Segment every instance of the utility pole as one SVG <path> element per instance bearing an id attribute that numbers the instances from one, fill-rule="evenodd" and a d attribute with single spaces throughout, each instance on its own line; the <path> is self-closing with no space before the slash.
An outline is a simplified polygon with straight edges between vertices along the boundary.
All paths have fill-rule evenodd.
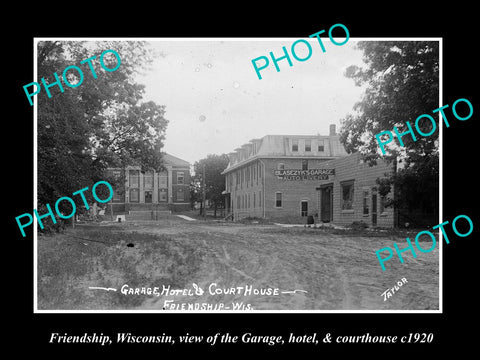
<path id="1" fill-rule="evenodd" d="M 202 185 L 203 194 L 202 195 L 203 211 L 203 215 L 205 221 L 206 219 L 206 190 L 205 171 L 205 162 L 203 165 Z"/>

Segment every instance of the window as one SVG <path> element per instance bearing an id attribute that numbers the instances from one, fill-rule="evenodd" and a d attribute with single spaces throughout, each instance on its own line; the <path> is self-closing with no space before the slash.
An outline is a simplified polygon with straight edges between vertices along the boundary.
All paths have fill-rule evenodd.
<path id="1" fill-rule="evenodd" d="M 184 184 L 184 172 L 177 172 L 177 184 L 182 185 Z"/>
<path id="2" fill-rule="evenodd" d="M 318 152 L 324 152 L 324 140 L 319 140 L 318 143 Z"/>
<path id="3" fill-rule="evenodd" d="M 254 191 L 253 196 L 253 208 L 257 207 L 256 206 L 256 194 Z"/>
<path id="4" fill-rule="evenodd" d="M 130 202 L 139 202 L 139 189 L 130 189 Z"/>
<path id="5" fill-rule="evenodd" d="M 139 170 L 130 170 L 129 173 L 129 186 L 134 188 L 138 188 L 139 186 Z"/>
<path id="6" fill-rule="evenodd" d="M 178 189 L 177 192 L 177 202 L 183 202 L 185 200 L 184 191 L 183 189 Z"/>
<path id="7" fill-rule="evenodd" d="M 144 187 L 148 189 L 152 189 L 153 187 L 153 172 L 145 172 L 143 179 L 144 179 Z"/>
<path id="8" fill-rule="evenodd" d="M 311 150 L 311 140 L 305 140 L 305 152 L 310 152 Z"/>
<path id="9" fill-rule="evenodd" d="M 250 202 L 250 192 L 248 195 L 248 206 L 246 207 L 250 208 L 251 203 Z"/>
<path id="10" fill-rule="evenodd" d="M 341 184 L 342 197 L 341 200 L 341 209 L 344 210 L 353 210 L 354 190 L 354 186 L 353 181 L 349 182 L 348 182 Z"/>
<path id="11" fill-rule="evenodd" d="M 364 189 L 363 192 L 363 215 L 369 215 L 369 191 L 366 189 Z"/>
<path id="12" fill-rule="evenodd" d="M 302 170 L 308 170 L 308 160 L 302 160 Z"/>
<path id="13" fill-rule="evenodd" d="M 240 196 L 237 195 L 237 209 L 240 209 Z"/>
<path id="14" fill-rule="evenodd" d="M 165 175 L 159 174 L 158 177 L 158 187 L 161 188 L 167 188 L 167 176 Z"/>
<path id="15" fill-rule="evenodd" d="M 306 200 L 302 200 L 301 203 L 301 216 L 304 217 L 308 216 L 308 201 Z"/>
<path id="16" fill-rule="evenodd" d="M 259 191 L 259 207 L 263 206 L 262 205 L 262 202 L 261 191 Z"/>
<path id="17" fill-rule="evenodd" d="M 284 170 L 285 168 L 285 164 L 283 163 L 278 163 L 277 166 L 277 170 Z"/>
<path id="18" fill-rule="evenodd" d="M 293 152 L 297 152 L 298 150 L 298 141 L 297 139 L 293 139 L 292 142 L 292 150 Z"/>
<path id="19" fill-rule="evenodd" d="M 160 189 L 158 193 L 158 201 L 161 202 L 167 202 L 167 190 L 165 189 Z"/>
<path id="20" fill-rule="evenodd" d="M 275 207 L 279 208 L 282 207 L 282 193 L 280 192 L 276 192 L 275 195 Z"/>

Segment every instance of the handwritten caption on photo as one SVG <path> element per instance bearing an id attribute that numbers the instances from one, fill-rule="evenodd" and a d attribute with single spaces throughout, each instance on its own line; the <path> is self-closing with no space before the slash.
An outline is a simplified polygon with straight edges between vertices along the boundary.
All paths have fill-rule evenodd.
<path id="1" fill-rule="evenodd" d="M 406 278 L 402 278 L 401 281 L 397 281 L 397 284 L 393 287 L 388 289 L 380 295 L 384 297 L 384 301 L 388 301 L 386 300 L 391 297 L 396 293 L 394 292 L 399 290 L 399 288 L 408 282 Z"/>
<path id="2" fill-rule="evenodd" d="M 248 285 L 232 287 L 223 287 L 213 281 L 205 290 L 193 282 L 192 286 L 181 289 L 173 289 L 170 285 L 166 285 L 151 287 L 131 287 L 127 284 L 123 284 L 119 290 L 121 294 L 126 295 L 143 295 L 161 297 L 179 297 L 182 301 L 185 297 L 189 298 L 198 297 L 205 295 L 217 296 L 230 295 L 238 297 L 265 296 L 279 296 L 283 294 L 290 294 L 307 293 L 307 291 L 298 289 L 292 290 L 283 290 L 271 287 L 257 288 L 252 285 Z M 254 310 L 252 304 L 241 301 L 233 301 L 230 303 L 214 302 L 216 303 L 202 302 L 193 302 L 177 301 L 170 299 L 164 299 L 163 310 L 245 310 Z M 92 290 L 101 290 L 117 292 L 118 289 L 110 287 L 108 288 L 95 286 L 88 288 Z"/>

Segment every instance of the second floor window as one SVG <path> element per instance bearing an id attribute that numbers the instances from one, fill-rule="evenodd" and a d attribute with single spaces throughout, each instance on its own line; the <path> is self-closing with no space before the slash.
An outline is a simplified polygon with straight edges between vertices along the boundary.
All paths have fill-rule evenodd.
<path id="1" fill-rule="evenodd" d="M 306 152 L 310 152 L 311 150 L 311 140 L 305 140 L 305 150 Z"/>
<path id="2" fill-rule="evenodd" d="M 292 139 L 292 151 L 294 152 L 298 151 L 298 140 L 294 139 L 293 141 Z"/>
<path id="3" fill-rule="evenodd" d="M 302 160 L 302 170 L 308 170 L 308 160 Z"/>
<path id="4" fill-rule="evenodd" d="M 129 173 L 129 186 L 131 187 L 138 188 L 139 186 L 139 170 L 130 170 Z"/>
<path id="5" fill-rule="evenodd" d="M 177 184 L 181 185 L 184 184 L 184 172 L 177 172 Z"/>
<path id="6" fill-rule="evenodd" d="M 318 145 L 318 152 L 324 152 L 324 142 L 323 140 L 319 140 Z"/>
<path id="7" fill-rule="evenodd" d="M 153 172 L 145 172 L 144 177 L 144 188 L 148 188 L 149 189 L 153 188 Z"/>

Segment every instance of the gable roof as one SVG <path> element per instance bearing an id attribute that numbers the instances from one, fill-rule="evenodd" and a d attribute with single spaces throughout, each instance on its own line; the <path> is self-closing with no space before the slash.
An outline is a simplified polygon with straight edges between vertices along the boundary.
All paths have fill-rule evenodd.
<path id="1" fill-rule="evenodd" d="M 190 167 L 190 163 L 184 160 L 167 153 L 163 152 L 165 153 L 162 153 L 162 157 L 165 164 L 166 165 L 170 165 L 174 167 L 185 167 L 189 168 Z"/>

